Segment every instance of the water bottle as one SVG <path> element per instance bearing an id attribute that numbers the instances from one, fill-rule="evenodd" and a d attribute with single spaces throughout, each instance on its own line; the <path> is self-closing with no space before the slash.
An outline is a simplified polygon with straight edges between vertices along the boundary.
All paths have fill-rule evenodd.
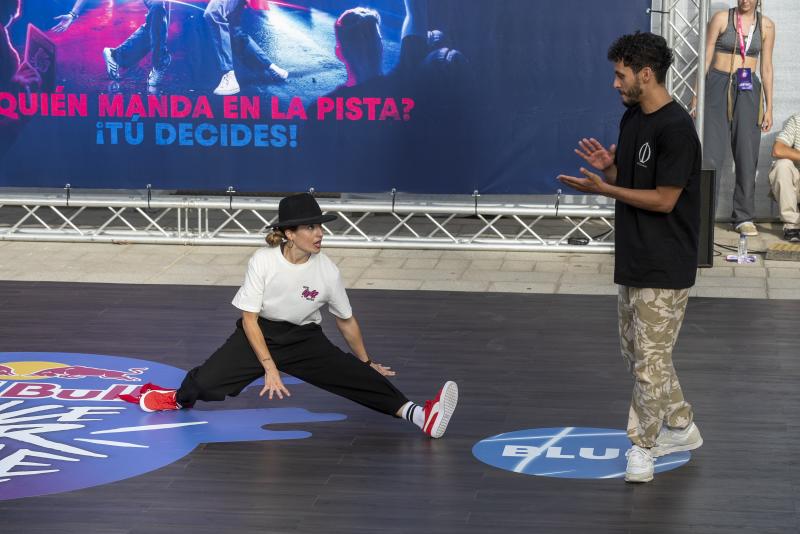
<path id="1" fill-rule="evenodd" d="M 743 235 L 740 235 L 738 246 L 737 257 L 737 261 L 739 264 L 743 264 L 747 263 L 747 236 Z"/>

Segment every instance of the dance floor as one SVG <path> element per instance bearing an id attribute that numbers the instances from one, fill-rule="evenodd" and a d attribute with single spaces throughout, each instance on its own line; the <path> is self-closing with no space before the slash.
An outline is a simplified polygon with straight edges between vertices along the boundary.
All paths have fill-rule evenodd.
<path id="1" fill-rule="evenodd" d="M 303 383 L 290 382 L 291 399 L 267 401 L 255 386 L 227 402 L 202 404 L 188 411 L 144 415 L 134 406 L 101 397 L 154 378 L 175 387 L 182 372 L 202 362 L 231 332 L 238 313 L 229 303 L 237 288 L 218 287 L 0 282 L 0 523 L 0 532 L 33 534 L 59 532 L 122 534 L 253 532 L 385 533 L 494 532 L 601 533 L 662 532 L 783 534 L 800 530 L 800 470 L 797 458 L 800 369 L 800 307 L 796 301 L 691 298 L 675 356 L 677 371 L 706 443 L 685 464 L 659 474 L 651 484 L 630 485 L 617 478 L 565 478 L 520 467 L 541 461 L 564 462 L 563 474 L 606 462 L 603 450 L 550 447 L 507 446 L 494 462 L 520 459 L 518 472 L 489 465 L 472 454 L 480 440 L 511 432 L 544 429 L 565 433 L 586 428 L 624 431 L 632 382 L 618 352 L 615 297 L 353 290 L 349 294 L 372 358 L 398 370 L 394 382 L 409 398 L 421 402 L 433 396 L 446 379 L 459 382 L 460 403 L 444 439 L 430 440 L 409 423 L 376 413 Z M 322 326 L 337 343 L 343 344 L 327 312 Z"/>

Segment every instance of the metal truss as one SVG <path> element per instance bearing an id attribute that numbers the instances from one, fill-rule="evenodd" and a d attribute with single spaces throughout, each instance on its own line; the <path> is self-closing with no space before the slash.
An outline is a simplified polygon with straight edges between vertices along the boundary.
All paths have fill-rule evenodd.
<path id="1" fill-rule="evenodd" d="M 667 87 L 670 93 L 688 109 L 695 94 L 695 82 L 699 67 L 698 61 L 701 46 L 700 37 L 701 19 L 700 0 L 662 0 L 662 10 L 667 12 L 661 14 L 661 32 L 673 50 L 675 60 L 667 76 Z"/>
<path id="2" fill-rule="evenodd" d="M 705 79 L 704 72 L 706 27 L 709 15 L 709 0 L 659 0 L 660 9 L 651 9 L 654 28 L 659 28 L 660 33 L 666 40 L 673 51 L 675 60 L 669 71 L 666 82 L 667 88 L 671 95 L 689 111 L 696 111 L 698 132 L 702 140 Z M 696 110 L 692 110 L 692 98 L 698 96 Z"/>
<path id="3" fill-rule="evenodd" d="M 473 203 L 360 201 L 320 200 L 323 211 L 339 215 L 337 220 L 324 226 L 327 246 L 362 248 L 492 250 L 584 252 L 613 252 L 613 207 L 577 205 L 519 204 L 477 202 Z M 197 245 L 258 245 L 277 217 L 278 199 L 231 197 L 226 198 L 160 197 L 135 198 L 124 194 L 84 196 L 43 194 L 5 194 L 0 189 L 0 240 L 153 243 Z M 709 0 L 653 0 L 652 26 L 663 35 L 675 52 L 675 62 L 668 75 L 667 83 L 670 93 L 689 110 L 696 89 L 698 94 L 698 129 L 702 139 L 705 76 L 696 77 L 705 61 L 705 28 L 708 18 Z"/>
<path id="4" fill-rule="evenodd" d="M 338 219 L 324 226 L 326 245 L 336 247 L 365 248 L 491 250 L 590 252 L 611 252 L 613 248 L 613 207 L 534 205 L 478 203 L 473 204 L 455 203 L 325 200 L 319 199 L 324 212 L 337 214 Z M 258 245 L 277 218 L 278 199 L 232 197 L 228 198 L 135 198 L 119 196 L 48 196 L 0 195 L 0 240 L 21 240 L 227 245 Z M 576 239 L 586 242 L 578 245 Z"/>

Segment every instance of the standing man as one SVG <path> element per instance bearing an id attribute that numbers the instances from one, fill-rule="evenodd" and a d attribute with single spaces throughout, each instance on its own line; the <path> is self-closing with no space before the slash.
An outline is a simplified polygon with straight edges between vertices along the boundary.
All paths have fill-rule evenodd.
<path id="1" fill-rule="evenodd" d="M 561 182 L 582 192 L 607 196 L 616 200 L 615 216 L 616 248 L 614 281 L 619 285 L 618 314 L 621 351 L 635 380 L 626 433 L 634 444 L 626 455 L 628 460 L 625 478 L 627 482 L 647 482 L 653 479 L 654 458 L 674 452 L 697 449 L 703 442 L 693 418 L 692 408 L 685 400 L 672 363 L 672 353 L 683 319 L 689 292 L 695 281 L 698 251 L 701 148 L 691 117 L 669 94 L 664 84 L 673 56 L 664 39 L 652 33 L 637 33 L 620 37 L 609 49 L 608 58 L 614 65 L 614 85 L 627 109 L 621 120 L 618 144 L 607 149 L 594 139 L 582 139 L 575 152 L 596 169 L 602 171 L 604 178 L 585 168 L 579 169 L 584 177 L 558 176 Z"/>
<path id="2" fill-rule="evenodd" d="M 800 242 L 800 213 L 797 208 L 800 196 L 800 114 L 796 114 L 789 119 L 777 138 L 773 146 L 772 154 L 775 159 L 769 177 L 772 195 L 778 202 L 781 220 L 783 224 L 783 239 L 790 242 Z"/>

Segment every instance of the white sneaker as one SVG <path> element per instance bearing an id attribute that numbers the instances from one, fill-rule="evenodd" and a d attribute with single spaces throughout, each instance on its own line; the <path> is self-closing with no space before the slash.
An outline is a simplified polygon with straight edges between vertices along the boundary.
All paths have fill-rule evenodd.
<path id="1" fill-rule="evenodd" d="M 666 426 L 663 426 L 656 440 L 656 446 L 650 450 L 651 455 L 655 458 L 667 455 L 676 452 L 695 450 L 703 444 L 703 440 L 697 426 L 692 422 L 689 426 L 684 429 L 672 429 Z"/>
<path id="2" fill-rule="evenodd" d="M 283 81 L 287 80 L 289 76 L 289 72 L 273 63 L 270 65 L 269 69 L 274 76 L 279 79 Z"/>
<path id="3" fill-rule="evenodd" d="M 106 67 L 107 73 L 110 79 L 115 80 L 120 80 L 119 67 L 118 63 L 114 59 L 112 53 L 112 48 L 107 47 L 103 49 L 102 53 Z"/>
<path id="4" fill-rule="evenodd" d="M 159 67 L 153 65 L 148 76 L 148 87 L 156 87 L 161 84 L 166 74 L 168 66 L 171 64 L 171 55 L 167 53 Z"/>
<path id="5" fill-rule="evenodd" d="M 654 468 L 654 461 L 650 450 L 634 445 L 626 452 L 627 464 L 625 479 L 626 482 L 648 482 L 653 480 Z"/>
<path id="6" fill-rule="evenodd" d="M 750 221 L 739 223 L 739 224 L 735 226 L 735 230 L 741 235 L 748 236 L 758 236 L 759 234 L 756 225 Z"/>
<path id="7" fill-rule="evenodd" d="M 157 69 L 153 67 L 148 75 L 147 84 L 150 87 L 155 87 L 161 84 L 166 73 L 166 69 Z"/>
<path id="8" fill-rule="evenodd" d="M 212 93 L 218 95 L 232 95 L 236 94 L 240 91 L 240 87 L 236 78 L 235 72 L 232 70 L 227 72 L 223 75 L 219 84 Z"/>

